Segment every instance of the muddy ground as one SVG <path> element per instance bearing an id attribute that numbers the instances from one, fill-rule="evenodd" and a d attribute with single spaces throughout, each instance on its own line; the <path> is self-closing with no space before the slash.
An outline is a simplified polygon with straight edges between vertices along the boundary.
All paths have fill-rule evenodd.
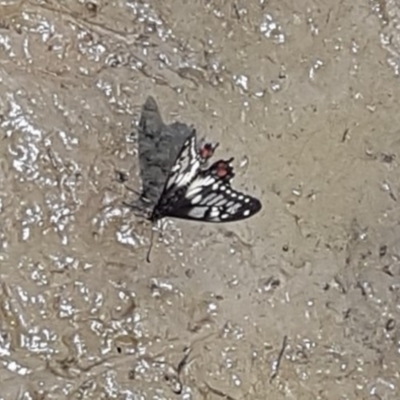
<path id="1" fill-rule="evenodd" d="M 0 346 L 1 399 L 274 399 L 359 399 L 398 400 L 400 396 L 400 209 L 399 205 L 400 101 L 399 63 L 400 57 L 400 2 L 387 0 L 207 1 L 164 0 L 160 1 L 9 0 L 0 2 Z M 165 219 L 162 236 L 157 236 L 150 265 L 145 262 L 151 226 L 122 205 L 134 199 L 140 187 L 137 153 L 137 126 L 142 105 L 149 94 L 156 98 L 165 122 L 181 121 L 195 126 L 200 134 L 220 143 L 216 157 L 235 157 L 236 187 L 261 198 L 263 209 L 257 216 L 243 222 L 217 225 Z"/>

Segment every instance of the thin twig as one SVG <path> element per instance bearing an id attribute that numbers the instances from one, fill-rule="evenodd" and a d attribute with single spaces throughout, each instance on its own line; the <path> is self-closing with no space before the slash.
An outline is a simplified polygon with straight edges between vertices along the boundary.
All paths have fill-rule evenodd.
<path id="1" fill-rule="evenodd" d="M 282 346 L 277 359 L 275 363 L 275 366 L 274 371 L 271 375 L 270 380 L 270 384 L 275 379 L 278 374 L 282 358 L 286 349 L 287 343 L 287 336 L 285 335 L 283 339 Z"/>

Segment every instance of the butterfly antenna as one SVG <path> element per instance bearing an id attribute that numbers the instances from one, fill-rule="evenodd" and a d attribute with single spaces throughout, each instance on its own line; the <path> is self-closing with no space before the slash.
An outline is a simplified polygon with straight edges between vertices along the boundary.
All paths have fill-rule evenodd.
<path id="1" fill-rule="evenodd" d="M 153 246 L 154 230 L 154 225 L 152 225 L 151 232 L 150 240 L 150 244 L 148 250 L 146 258 L 146 260 L 149 264 L 151 262 L 150 258 L 150 254 Z"/>

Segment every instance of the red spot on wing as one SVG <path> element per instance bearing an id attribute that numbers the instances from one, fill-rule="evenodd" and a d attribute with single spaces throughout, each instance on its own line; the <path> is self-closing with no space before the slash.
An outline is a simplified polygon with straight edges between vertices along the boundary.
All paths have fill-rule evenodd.
<path id="1" fill-rule="evenodd" d="M 220 161 L 216 166 L 216 173 L 218 177 L 223 178 L 228 174 L 228 165 L 226 162 Z"/>
<path id="2" fill-rule="evenodd" d="M 213 155 L 214 149 L 211 143 L 206 143 L 200 148 L 199 152 L 200 156 L 204 159 L 208 159 L 209 158 Z"/>

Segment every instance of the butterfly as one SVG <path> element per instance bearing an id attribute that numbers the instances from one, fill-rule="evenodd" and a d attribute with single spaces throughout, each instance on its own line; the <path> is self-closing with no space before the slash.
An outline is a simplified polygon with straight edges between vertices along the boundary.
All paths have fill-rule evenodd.
<path id="1" fill-rule="evenodd" d="M 138 200 L 131 204 L 123 203 L 134 210 L 144 212 L 146 218 L 155 223 L 165 217 L 171 217 L 206 222 L 228 222 L 237 221 L 248 218 L 260 211 L 262 206 L 258 199 L 240 192 L 232 188 L 231 184 L 234 174 L 232 164 L 233 158 L 226 160 L 219 160 L 208 167 L 209 161 L 219 144 L 206 143 L 203 139 L 198 145 L 196 130 L 184 124 L 177 122 L 167 126 L 162 119 L 156 101 L 150 95 L 144 104 L 139 124 L 139 159 L 142 182 L 142 192 Z M 146 258 L 148 263 L 153 241 L 153 230 L 152 230 L 150 246 Z"/>
<path id="2" fill-rule="evenodd" d="M 160 197 L 151 214 L 150 220 L 154 222 L 165 217 L 170 217 L 216 223 L 238 221 L 248 218 L 260 211 L 262 207 L 261 203 L 257 198 L 247 195 L 232 188 L 231 183 L 235 175 L 232 166 L 233 158 L 217 161 L 207 168 L 205 166 L 219 144 L 206 143 L 198 148 L 195 129 L 185 141 L 171 169 Z"/>

